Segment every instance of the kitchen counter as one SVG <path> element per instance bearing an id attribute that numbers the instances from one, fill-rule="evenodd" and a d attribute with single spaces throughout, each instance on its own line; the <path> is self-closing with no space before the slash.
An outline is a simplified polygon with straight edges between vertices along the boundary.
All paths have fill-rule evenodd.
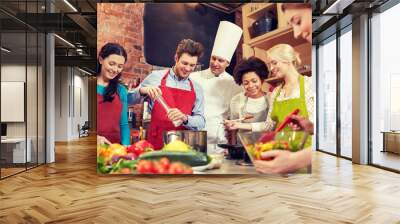
<path id="1" fill-rule="evenodd" d="M 253 166 L 241 166 L 236 164 L 237 160 L 231 160 L 223 159 L 223 162 L 220 168 L 216 169 L 207 170 L 203 171 L 196 171 L 195 174 L 259 174 L 255 169 L 255 167 Z"/>
<path id="2" fill-rule="evenodd" d="M 254 166 L 241 166 L 236 164 L 237 160 L 231 160 L 223 159 L 223 162 L 220 168 L 202 171 L 195 171 L 194 174 L 207 174 L 205 175 L 212 174 L 252 174 L 267 175 L 257 172 Z M 293 174 L 304 174 L 311 173 L 311 166 L 309 166 L 298 170 Z"/>

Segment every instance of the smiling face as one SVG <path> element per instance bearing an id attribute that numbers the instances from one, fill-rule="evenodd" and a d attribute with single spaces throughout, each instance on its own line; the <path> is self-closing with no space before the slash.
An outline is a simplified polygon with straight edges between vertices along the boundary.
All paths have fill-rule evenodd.
<path id="1" fill-rule="evenodd" d="M 242 84 L 244 88 L 246 96 L 252 98 L 256 98 L 262 95 L 262 88 L 263 80 L 261 80 L 259 76 L 254 72 L 247 72 L 249 73 L 245 73 L 242 77 Z"/>
<path id="2" fill-rule="evenodd" d="M 267 58 L 266 63 L 270 72 L 270 77 L 277 78 L 284 78 L 288 72 L 290 68 L 290 62 L 285 62 L 273 57 L 269 56 L 267 56 Z"/>
<path id="3" fill-rule="evenodd" d="M 294 37 L 297 38 L 302 38 L 309 42 L 310 44 L 312 41 L 312 16 L 311 9 L 309 8 L 291 8 L 285 10 L 285 16 L 287 20 L 289 25 L 293 27 Z"/>
<path id="4" fill-rule="evenodd" d="M 210 67 L 211 71 L 214 75 L 218 76 L 223 73 L 228 66 L 229 66 L 229 62 L 226 60 L 220 57 L 216 56 L 211 56 L 210 61 Z"/>
<path id="5" fill-rule="evenodd" d="M 177 54 L 176 56 L 175 54 L 175 73 L 179 78 L 184 79 L 188 78 L 188 77 L 192 71 L 193 72 L 196 66 L 198 59 L 198 57 L 196 56 L 192 56 L 186 53 L 184 53 L 178 58 Z"/>
<path id="6" fill-rule="evenodd" d="M 122 55 L 112 54 L 107 57 L 103 59 L 103 58 L 100 57 L 99 62 L 102 66 L 101 67 L 101 75 L 104 80 L 107 81 L 111 80 L 116 77 L 116 76 L 122 72 L 124 64 L 125 64 L 125 59 Z"/>

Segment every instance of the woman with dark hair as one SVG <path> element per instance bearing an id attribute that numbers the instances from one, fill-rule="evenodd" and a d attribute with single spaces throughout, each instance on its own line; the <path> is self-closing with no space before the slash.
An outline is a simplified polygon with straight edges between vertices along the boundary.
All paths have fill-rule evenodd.
<path id="1" fill-rule="evenodd" d="M 241 121 L 227 120 L 224 122 L 225 126 L 228 130 L 237 130 L 260 131 L 265 129 L 265 121 L 267 118 L 269 104 L 267 96 L 262 90 L 262 86 L 265 79 L 267 79 L 269 75 L 269 71 L 265 63 L 260 59 L 255 57 L 251 57 L 243 60 L 234 68 L 234 79 L 237 84 L 243 87 L 244 91 L 233 97 L 230 104 L 231 119 L 239 119 L 247 117 L 247 119 Z"/>
<path id="2" fill-rule="evenodd" d="M 106 144 L 118 143 L 124 145 L 130 145 L 130 131 L 128 122 L 127 105 L 128 107 L 127 96 L 127 89 L 120 82 L 121 73 L 124 65 L 127 60 L 127 54 L 123 47 L 115 43 L 107 43 L 101 48 L 97 62 L 97 144 Z"/>

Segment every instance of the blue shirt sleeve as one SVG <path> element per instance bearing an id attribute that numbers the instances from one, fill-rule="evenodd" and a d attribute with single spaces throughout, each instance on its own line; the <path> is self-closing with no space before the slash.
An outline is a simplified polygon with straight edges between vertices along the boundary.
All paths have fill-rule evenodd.
<path id="1" fill-rule="evenodd" d="M 154 71 L 149 74 L 140 84 L 140 85 L 133 90 L 128 92 L 128 104 L 131 105 L 141 103 L 143 98 L 145 98 L 148 96 L 142 96 L 138 90 L 142 87 L 155 87 L 159 86 L 163 77 L 163 74 L 167 71 L 163 70 L 161 71 Z M 149 102 L 149 109 L 151 110 L 153 103 L 150 99 Z"/>
<path id="2" fill-rule="evenodd" d="M 121 136 L 121 144 L 124 145 L 130 145 L 130 130 L 128 122 L 128 96 L 128 92 L 126 88 L 124 86 L 120 85 L 119 84 L 118 91 L 123 106 L 121 114 L 120 128 Z"/>

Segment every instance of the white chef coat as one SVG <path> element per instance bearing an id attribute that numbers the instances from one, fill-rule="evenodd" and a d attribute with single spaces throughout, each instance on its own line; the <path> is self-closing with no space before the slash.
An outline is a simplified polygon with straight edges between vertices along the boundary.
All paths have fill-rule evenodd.
<path id="1" fill-rule="evenodd" d="M 207 153 L 223 153 L 224 149 L 217 147 L 217 143 L 226 143 L 227 141 L 225 135 L 224 125 L 222 124 L 224 120 L 229 118 L 230 112 L 229 113 L 231 99 L 237 94 L 243 91 L 241 87 L 235 83 L 234 79 L 229 73 L 225 72 L 219 75 L 218 77 L 213 74 L 210 69 L 192 73 L 189 77 L 203 88 L 204 98 L 204 114 L 206 122 L 205 129 L 207 132 Z"/>

